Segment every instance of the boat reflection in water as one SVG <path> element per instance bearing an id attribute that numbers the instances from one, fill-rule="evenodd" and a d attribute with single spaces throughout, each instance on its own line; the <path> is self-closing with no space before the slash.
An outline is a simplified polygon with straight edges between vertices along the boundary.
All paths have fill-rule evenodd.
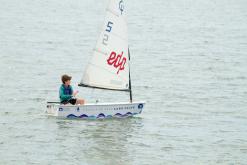
<path id="1" fill-rule="evenodd" d="M 57 130 L 54 131 L 55 133 L 56 142 L 62 142 L 58 144 L 58 150 L 57 157 L 61 154 L 74 162 L 79 161 L 86 164 L 119 164 L 117 165 L 125 164 L 123 165 L 133 164 L 134 159 L 136 155 L 133 145 L 137 145 L 141 143 L 137 141 L 141 135 L 143 125 L 142 124 L 142 118 L 132 117 L 134 118 L 118 119 L 96 120 L 69 120 L 69 119 L 57 121 Z"/>

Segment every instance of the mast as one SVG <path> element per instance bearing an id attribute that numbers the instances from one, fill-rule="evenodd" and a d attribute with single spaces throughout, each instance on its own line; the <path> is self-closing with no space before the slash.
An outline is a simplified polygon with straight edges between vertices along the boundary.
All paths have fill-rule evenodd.
<path id="1" fill-rule="evenodd" d="M 132 102 L 132 94 L 131 81 L 130 68 L 130 62 L 129 64 L 129 85 L 130 99 L 131 104 Z M 128 51 L 129 61 L 130 61 L 130 52 L 128 47 Z"/>

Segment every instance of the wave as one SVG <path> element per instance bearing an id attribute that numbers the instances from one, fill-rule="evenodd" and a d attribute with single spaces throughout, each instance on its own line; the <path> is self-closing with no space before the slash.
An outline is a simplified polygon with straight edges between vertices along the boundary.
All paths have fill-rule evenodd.
<path id="1" fill-rule="evenodd" d="M 114 115 L 106 115 L 103 113 L 101 113 L 95 116 L 94 115 L 90 115 L 90 116 L 86 114 L 83 114 L 79 116 L 72 114 L 70 114 L 66 117 L 69 118 L 74 118 L 89 119 L 97 119 L 110 118 L 114 117 L 121 118 L 129 117 L 137 114 L 138 113 L 134 113 L 128 112 L 124 114 L 118 113 L 117 113 Z"/>

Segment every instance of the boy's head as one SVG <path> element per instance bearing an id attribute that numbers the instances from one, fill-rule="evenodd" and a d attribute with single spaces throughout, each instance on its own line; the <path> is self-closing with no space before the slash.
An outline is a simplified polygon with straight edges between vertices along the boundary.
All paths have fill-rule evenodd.
<path id="1" fill-rule="evenodd" d="M 64 85 L 67 81 L 70 81 L 72 77 L 65 74 L 66 75 L 62 75 L 61 79 Z"/>

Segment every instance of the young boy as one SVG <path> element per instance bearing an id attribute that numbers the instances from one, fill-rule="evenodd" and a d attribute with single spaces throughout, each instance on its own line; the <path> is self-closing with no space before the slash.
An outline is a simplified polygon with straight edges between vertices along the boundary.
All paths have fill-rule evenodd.
<path id="1" fill-rule="evenodd" d="M 66 104 L 69 103 L 73 105 L 78 104 L 84 105 L 83 104 L 86 102 L 82 99 L 76 98 L 75 97 L 78 93 L 78 91 L 73 92 L 73 89 L 71 85 L 70 86 L 71 81 L 70 83 L 72 77 L 65 74 L 66 75 L 62 75 L 61 79 L 63 84 L 60 86 L 59 93 L 60 101 L 62 104 Z"/>

